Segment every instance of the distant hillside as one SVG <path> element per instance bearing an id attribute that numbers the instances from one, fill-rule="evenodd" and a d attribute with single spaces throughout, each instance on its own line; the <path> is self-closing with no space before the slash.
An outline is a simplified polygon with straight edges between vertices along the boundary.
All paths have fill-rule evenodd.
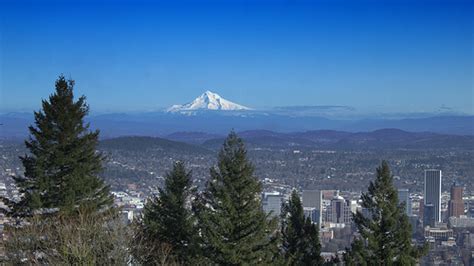
<path id="1" fill-rule="evenodd" d="M 432 116 L 434 117 L 418 118 L 394 119 L 367 119 L 355 121 L 344 125 L 339 128 L 344 131 L 371 131 L 386 128 L 395 128 L 411 132 L 433 132 L 443 134 L 470 135 L 474 135 L 474 116 Z"/>
<path id="2" fill-rule="evenodd" d="M 363 119 L 356 118 L 348 119 L 339 119 L 311 116 L 295 116 L 263 111 L 254 111 L 246 110 L 245 112 L 229 111 L 193 111 L 193 115 L 184 115 L 175 112 L 121 113 L 88 116 L 86 121 L 90 123 L 92 129 L 100 129 L 102 139 L 124 136 L 167 136 L 174 132 L 204 132 L 211 135 L 218 134 L 212 138 L 227 134 L 232 129 L 240 132 L 245 131 L 259 129 L 277 132 L 307 132 L 306 135 L 319 134 L 323 135 L 329 133 L 328 142 L 332 142 L 333 135 L 337 132 L 367 132 L 387 128 L 395 128 L 410 132 L 432 132 L 441 134 L 474 135 L 474 116 L 440 116 L 404 119 L 389 119 L 385 118 Z M 34 123 L 33 114 L 21 113 L 0 114 L 0 138 L 25 138 L 28 134 L 28 126 Z M 179 136 L 168 136 L 168 138 L 188 142 L 190 138 L 182 134 Z M 317 142 L 324 142 L 323 138 L 307 136 L 297 136 L 309 139 L 317 139 Z M 202 135 L 201 142 L 209 140 L 208 136 Z"/>
<path id="3" fill-rule="evenodd" d="M 344 149 L 376 148 L 396 148 L 419 149 L 444 149 L 448 148 L 465 149 L 474 149 L 474 136 L 467 136 L 449 135 L 437 134 L 429 132 L 409 132 L 397 129 L 382 129 L 377 131 L 353 133 L 332 144 L 332 147 Z"/>
<path id="4" fill-rule="evenodd" d="M 300 132 L 292 133 L 291 135 L 296 138 L 300 138 L 310 140 L 316 143 L 326 144 L 333 143 L 334 143 L 353 134 L 353 133 L 341 131 L 329 130 L 311 130 L 313 131 Z"/>
<path id="5" fill-rule="evenodd" d="M 240 132 L 237 134 L 242 138 L 243 138 L 247 146 L 254 147 L 271 147 L 275 148 L 282 147 L 298 147 L 305 146 L 310 147 L 316 144 L 312 141 L 307 139 L 295 137 L 294 138 L 291 134 L 281 133 L 265 130 L 253 130 Z M 221 147 L 224 141 L 224 137 L 212 139 L 206 141 L 201 145 L 210 149 L 217 149 Z"/>
<path id="6" fill-rule="evenodd" d="M 397 129 L 383 129 L 370 132 L 363 132 L 353 133 L 347 132 L 326 130 L 288 133 L 279 133 L 265 130 L 240 132 L 239 134 L 249 146 L 266 147 L 279 147 L 283 148 L 288 147 L 325 148 L 336 149 L 474 149 L 474 136 L 464 136 L 439 134 L 428 132 L 409 132 Z M 222 144 L 224 138 L 219 138 L 205 141 L 202 146 L 212 149 L 219 148 L 218 144 Z"/>
<path id="7" fill-rule="evenodd" d="M 188 143 L 193 144 L 201 144 L 210 139 L 222 138 L 223 136 L 215 134 L 211 134 L 202 132 L 176 132 L 165 136 L 165 138 L 170 140 Z"/>
<path id="8" fill-rule="evenodd" d="M 99 145 L 99 149 L 117 149 L 135 151 L 143 151 L 158 150 L 178 152 L 189 153 L 210 153 L 211 151 L 202 147 L 180 142 L 154 137 L 131 136 L 129 137 L 120 137 L 101 141 Z"/>

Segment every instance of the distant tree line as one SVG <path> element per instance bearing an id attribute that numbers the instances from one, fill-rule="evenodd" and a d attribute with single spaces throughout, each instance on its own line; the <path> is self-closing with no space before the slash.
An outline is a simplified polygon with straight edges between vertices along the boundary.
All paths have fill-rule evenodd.
<path id="1" fill-rule="evenodd" d="M 142 216 L 129 227 L 121 222 L 108 187 L 98 176 L 101 170 L 104 158 L 97 150 L 99 131 L 89 131 L 89 125 L 83 122 L 89 110 L 84 95 L 75 101 L 73 92 L 74 82 L 61 76 L 56 80 L 55 93 L 42 102 L 42 110 L 35 113 L 35 126 L 29 127 L 31 136 L 25 143 L 30 153 L 20 157 L 25 169 L 24 176 L 13 178 L 22 196 L 20 201 L 3 200 L 8 207 L 5 211 L 11 221 L 5 228 L 4 241 L 5 261 L 13 264 L 22 263 L 92 265 L 182 265 L 196 264 L 203 265 L 330 265 L 342 263 L 349 265 L 415 265 L 423 253 L 422 249 L 411 244 L 410 225 L 398 201 L 388 164 L 384 161 L 377 171 L 376 180 L 370 184 L 368 192 L 362 195 L 363 206 L 372 215 L 367 217 L 358 212 L 354 218 L 360 235 L 341 258 L 336 257 L 331 261 L 325 261 L 321 255 L 318 226 L 305 217 L 298 192 L 294 190 L 288 202 L 283 204 L 281 218 L 274 217 L 264 212 L 261 206 L 262 183 L 254 175 L 254 165 L 249 161 L 243 140 L 231 131 L 219 152 L 217 166 L 210 169 L 210 178 L 204 190 L 199 192 L 192 185 L 192 173 L 186 170 L 184 162 L 176 162 L 165 178 L 165 183 L 158 193 L 147 201 Z"/>

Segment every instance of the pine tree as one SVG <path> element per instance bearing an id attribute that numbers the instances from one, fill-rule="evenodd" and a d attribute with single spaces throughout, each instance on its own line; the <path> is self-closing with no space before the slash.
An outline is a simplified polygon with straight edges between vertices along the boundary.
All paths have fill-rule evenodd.
<path id="1" fill-rule="evenodd" d="M 42 110 L 34 113 L 36 127 L 30 125 L 29 130 L 31 135 L 25 143 L 30 153 L 20 158 L 25 169 L 24 176 L 14 178 L 19 191 L 25 195 L 20 202 L 14 203 L 10 202 L 14 215 L 27 215 L 38 209 L 59 208 L 63 213 L 71 212 L 78 209 L 97 210 L 103 207 L 109 207 L 112 203 L 112 198 L 109 193 L 109 189 L 98 176 L 102 169 L 103 156 L 96 152 L 99 131 L 89 132 L 89 124 L 84 124 L 84 117 L 88 114 L 89 108 L 83 95 L 75 102 L 73 92 L 74 80 L 67 80 L 60 75 L 55 84 L 55 93 L 49 97 L 49 101 L 42 100 Z"/>
<path id="2" fill-rule="evenodd" d="M 194 246 L 196 237 L 196 233 L 194 225 L 195 220 L 192 214 L 191 208 L 187 205 L 193 194 L 194 190 L 192 187 L 191 172 L 187 172 L 183 162 L 176 162 L 173 166 L 173 170 L 166 175 L 165 180 L 164 188 L 159 188 L 158 194 L 150 199 L 144 208 L 143 219 L 137 229 L 141 231 L 135 235 L 142 236 L 145 244 L 144 248 L 150 250 L 159 250 L 162 245 L 168 245 L 174 260 L 186 264 L 188 264 L 194 256 Z M 161 255 L 155 252 L 145 255 L 139 259 L 143 263 L 153 263 L 161 260 L 161 258 L 154 258 Z"/>
<path id="3" fill-rule="evenodd" d="M 304 246 L 303 244 L 304 250 L 303 256 L 301 259 L 302 265 L 324 265 L 324 260 L 321 255 L 321 246 L 319 236 L 319 230 L 318 225 L 314 224 L 308 216 L 305 221 L 304 231 L 305 235 L 304 242 L 305 240 Z"/>
<path id="4" fill-rule="evenodd" d="M 362 207 L 368 211 L 369 215 L 365 217 L 361 212 L 357 212 L 354 216 L 354 220 L 361 237 L 353 241 L 351 248 L 344 257 L 347 265 L 415 265 L 424 252 L 424 248 L 411 245 L 411 226 L 402 204 L 398 204 L 398 198 L 397 191 L 393 184 L 393 179 L 387 162 L 383 161 L 380 167 L 377 168 L 377 175 L 375 181 L 371 182 L 368 188 L 368 192 L 362 194 L 361 198 L 362 202 Z"/>
<path id="5" fill-rule="evenodd" d="M 282 233 L 282 248 L 288 265 L 322 265 L 324 261 L 320 254 L 321 252 L 321 247 L 319 239 L 319 231 L 317 226 L 311 222 L 308 216 L 305 220 L 302 204 L 299 196 L 296 190 L 293 190 L 288 203 L 283 205 L 281 229 Z"/>
<path id="6" fill-rule="evenodd" d="M 217 169 L 213 167 L 210 171 L 211 178 L 207 185 L 206 190 L 197 204 L 196 211 L 199 221 L 200 232 L 202 236 L 203 255 L 208 258 L 210 262 L 223 265 L 251 265 L 271 263 L 277 253 L 276 236 L 276 219 L 270 219 L 261 206 L 261 184 L 253 174 L 254 168 L 247 158 L 247 154 L 243 141 L 232 131 L 227 138 L 218 156 L 218 164 Z"/>
<path id="7" fill-rule="evenodd" d="M 283 207 L 281 223 L 282 231 L 282 246 L 285 256 L 286 260 L 291 263 L 295 261 L 302 256 L 301 243 L 304 237 L 304 233 L 303 229 L 305 221 L 303 209 L 300 198 L 296 190 L 293 190 L 289 200 L 287 204 L 283 204 Z"/>

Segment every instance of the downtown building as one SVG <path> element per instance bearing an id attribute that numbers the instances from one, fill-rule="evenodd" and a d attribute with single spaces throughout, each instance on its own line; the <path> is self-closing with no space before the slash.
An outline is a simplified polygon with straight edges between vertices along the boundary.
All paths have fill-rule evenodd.
<path id="1" fill-rule="evenodd" d="M 442 170 L 425 170 L 424 181 L 424 209 L 423 213 L 424 217 L 424 221 L 428 221 L 438 223 L 442 222 L 441 218 L 441 196 L 442 174 Z M 428 205 L 431 208 L 428 212 L 426 209 Z M 433 217 L 427 217 L 428 215 Z"/>
<path id="2" fill-rule="evenodd" d="M 409 196 L 409 190 L 407 189 L 398 189 L 398 196 L 399 204 L 403 204 L 405 208 L 405 212 L 408 217 L 412 216 L 412 204 L 411 200 Z"/>
<path id="3" fill-rule="evenodd" d="M 327 217 L 326 222 L 333 224 L 337 227 L 340 227 L 336 225 L 347 225 L 351 224 L 352 220 L 351 202 L 345 199 L 336 192 L 336 194 L 332 200 L 329 207 L 327 211 Z"/>
<path id="4" fill-rule="evenodd" d="M 322 220 L 322 191 L 318 190 L 304 190 L 303 193 L 303 198 L 302 200 L 304 212 L 306 217 L 310 217 L 311 221 L 318 224 L 318 226 L 321 226 Z"/>
<path id="5" fill-rule="evenodd" d="M 435 227 L 437 222 L 436 223 L 435 212 L 435 208 L 434 204 L 428 203 L 429 204 L 425 204 L 423 208 L 423 227 L 427 227 L 427 226 L 431 227 Z"/>
<path id="6" fill-rule="evenodd" d="M 455 183 L 451 186 L 450 195 L 450 199 L 448 203 L 448 217 L 459 217 L 463 215 L 464 215 L 464 202 L 462 198 L 463 191 L 463 187 L 458 185 Z"/>

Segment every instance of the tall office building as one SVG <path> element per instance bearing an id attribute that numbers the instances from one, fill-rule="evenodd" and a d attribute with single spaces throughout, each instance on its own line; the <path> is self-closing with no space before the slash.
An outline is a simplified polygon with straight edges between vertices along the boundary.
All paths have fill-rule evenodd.
<path id="1" fill-rule="evenodd" d="M 448 205 L 448 217 L 459 217 L 464 214 L 464 203 L 462 197 L 463 191 L 463 187 L 458 185 L 457 186 L 455 182 L 451 187 L 451 191 L 450 198 Z"/>
<path id="2" fill-rule="evenodd" d="M 352 215 L 350 201 L 346 200 L 337 193 L 331 201 L 328 211 L 328 222 L 340 224 L 350 224 L 352 220 Z"/>
<path id="3" fill-rule="evenodd" d="M 322 219 L 321 220 L 322 214 L 321 216 L 322 204 L 322 194 L 320 190 L 304 190 L 303 193 L 303 206 L 308 212 L 308 214 L 310 209 L 312 213 L 310 217 L 311 217 L 312 221 L 321 225 Z"/>
<path id="4" fill-rule="evenodd" d="M 441 194 L 442 174 L 441 170 L 425 170 L 424 189 L 424 205 L 432 204 L 434 208 L 434 216 L 435 222 L 441 222 Z"/>
<path id="5" fill-rule="evenodd" d="M 409 190 L 407 189 L 398 189 L 398 196 L 399 204 L 403 204 L 405 207 L 405 213 L 408 215 L 406 216 L 411 216 L 412 214 L 412 207 L 411 200 L 409 196 Z"/>
<path id="6" fill-rule="evenodd" d="M 435 208 L 434 204 L 429 203 L 424 205 L 423 225 L 424 227 L 429 226 L 431 227 L 435 227 L 436 223 L 435 216 Z"/>
<path id="7" fill-rule="evenodd" d="M 303 207 L 311 207 L 320 208 L 320 207 L 322 200 L 322 194 L 320 190 L 304 190 L 303 193 Z"/>
<path id="8" fill-rule="evenodd" d="M 305 218 L 306 217 L 309 217 L 313 223 L 318 223 L 318 227 L 320 225 L 319 221 L 321 221 L 321 215 L 320 211 L 315 208 L 311 207 L 304 207 L 303 209 Z"/>

